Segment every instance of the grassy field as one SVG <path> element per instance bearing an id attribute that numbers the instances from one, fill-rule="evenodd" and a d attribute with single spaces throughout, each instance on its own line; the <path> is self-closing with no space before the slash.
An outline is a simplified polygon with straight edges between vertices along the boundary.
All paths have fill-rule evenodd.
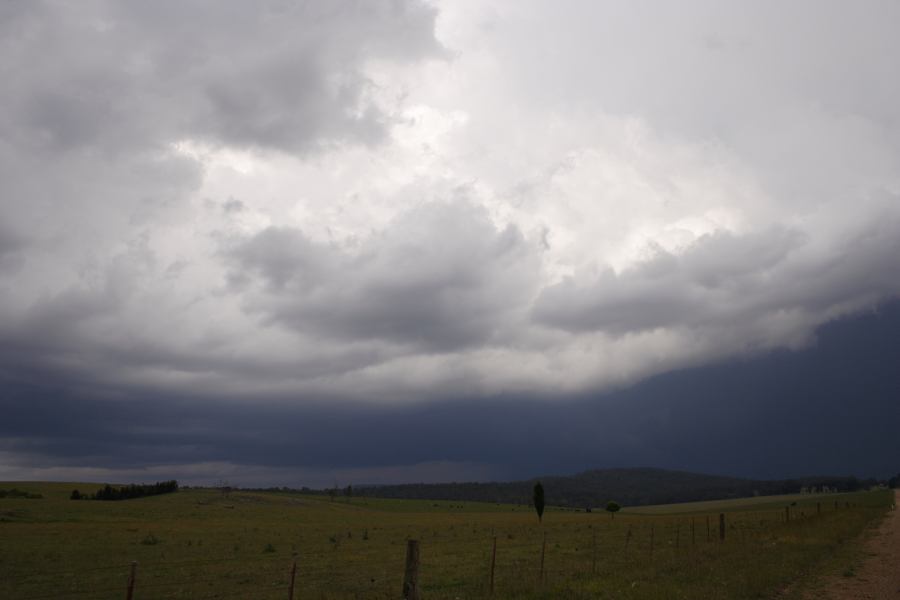
<path id="1" fill-rule="evenodd" d="M 421 546 L 421 591 L 424 599 L 480 598 L 488 596 L 492 546 L 496 536 L 495 598 L 725 599 L 774 597 L 792 582 L 838 560 L 867 527 L 876 524 L 894 498 L 889 490 L 840 495 L 783 496 L 626 509 L 612 519 L 605 513 L 548 508 L 542 526 L 528 507 L 475 503 L 328 498 L 276 493 L 231 492 L 227 497 L 215 490 L 191 489 L 161 496 L 114 502 L 68 500 L 72 488 L 93 493 L 98 486 L 88 484 L 0 483 L 0 489 L 17 488 L 44 495 L 42 499 L 0 498 L 0 599 L 85 599 L 124 598 L 131 561 L 138 561 L 135 600 L 171 598 L 286 598 L 292 563 L 297 560 L 295 598 L 398 598 L 400 593 L 407 538 L 418 539 Z M 719 541 L 718 513 L 726 513 L 726 538 Z M 791 521 L 785 523 L 785 506 L 790 505 Z M 544 550 L 543 582 L 541 576 L 542 546 Z"/>

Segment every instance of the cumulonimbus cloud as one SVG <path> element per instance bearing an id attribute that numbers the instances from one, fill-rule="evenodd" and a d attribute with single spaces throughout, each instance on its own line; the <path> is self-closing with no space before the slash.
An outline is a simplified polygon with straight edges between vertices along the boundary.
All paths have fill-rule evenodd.
<path id="1" fill-rule="evenodd" d="M 823 27 L 810 29 L 803 14 L 790 10 L 777 22 L 763 11 L 693 5 L 663 24 L 645 22 L 635 9 L 573 3 L 561 11 L 525 2 L 501 9 L 458 3 L 121 3 L 97 1 L 75 5 L 16 3 L 3 7 L 0 63 L 7 78 L 0 95 L 0 332 L 7 369 L 58 374 L 104 390 L 132 389 L 238 398 L 362 398 L 375 402 L 526 392 L 547 397 L 626 384 L 662 371 L 775 348 L 803 348 L 823 322 L 873 306 L 900 293 L 897 102 L 899 86 L 881 77 L 900 49 L 881 21 L 853 11 L 852 61 L 829 33 L 849 17 L 836 4 L 817 12 Z M 774 64 L 772 50 L 792 44 L 805 49 Z M 848 61 L 861 68 L 843 86 Z"/>

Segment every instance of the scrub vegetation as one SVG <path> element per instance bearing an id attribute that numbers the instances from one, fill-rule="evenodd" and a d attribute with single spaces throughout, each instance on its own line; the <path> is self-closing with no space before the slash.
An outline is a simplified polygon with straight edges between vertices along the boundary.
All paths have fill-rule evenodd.
<path id="1" fill-rule="evenodd" d="M 407 539 L 420 540 L 420 588 L 423 599 L 481 598 L 489 596 L 492 549 L 496 538 L 494 598 L 615 598 L 619 599 L 792 597 L 817 572 L 850 563 L 860 535 L 878 522 L 894 499 L 891 491 L 778 496 L 621 509 L 613 519 L 608 512 L 547 506 L 540 524 L 531 506 L 489 503 L 314 496 L 285 492 L 259 492 L 194 489 L 118 502 L 81 502 L 69 500 L 73 488 L 96 494 L 101 484 L 16 483 L 14 487 L 43 498 L 6 497 L 0 501 L 0 597 L 12 599 L 123 598 L 132 561 L 137 561 L 134 597 L 141 600 L 187 598 L 286 598 L 293 564 L 296 560 L 295 598 L 396 598 L 400 595 Z M 719 513 L 725 514 L 725 540 L 719 538 Z"/>

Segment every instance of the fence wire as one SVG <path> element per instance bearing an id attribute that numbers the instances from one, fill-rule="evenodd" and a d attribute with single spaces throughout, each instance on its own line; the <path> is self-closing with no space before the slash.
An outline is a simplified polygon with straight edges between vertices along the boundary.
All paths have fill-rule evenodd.
<path id="1" fill-rule="evenodd" d="M 791 508 L 728 514 L 721 529 L 719 515 L 651 516 L 620 517 L 617 522 L 549 527 L 539 530 L 489 528 L 475 524 L 459 527 L 462 534 L 421 536 L 423 551 L 418 577 L 423 590 L 441 594 L 485 595 L 492 589 L 513 593 L 540 585 L 555 585 L 608 576 L 625 567 L 645 564 L 661 571 L 702 567 L 702 562 L 729 548 L 751 544 L 763 549 L 774 541 L 807 535 L 815 522 L 831 511 L 816 507 L 792 513 Z M 399 595 L 403 573 L 403 540 L 395 540 L 387 553 L 384 548 L 346 553 L 337 545 L 314 551 L 255 557 L 225 557 L 189 560 L 157 560 L 138 564 L 134 584 L 135 598 L 181 598 L 208 599 L 238 597 L 283 598 L 290 585 L 291 572 L 294 567 L 294 598 L 306 597 L 327 588 L 329 597 L 389 598 Z M 18 593 L 19 600 L 71 600 L 124 597 L 132 566 L 131 562 L 80 569 L 51 570 L 39 573 L 3 574 L 3 583 Z M 229 568 L 218 572 L 213 567 Z"/>

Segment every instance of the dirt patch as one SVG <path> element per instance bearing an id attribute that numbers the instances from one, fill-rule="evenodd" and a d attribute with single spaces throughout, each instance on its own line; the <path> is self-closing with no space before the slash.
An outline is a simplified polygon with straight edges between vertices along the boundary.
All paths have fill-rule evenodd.
<path id="1" fill-rule="evenodd" d="M 864 547 L 863 562 L 859 567 L 849 568 L 843 573 L 827 577 L 820 586 L 804 595 L 804 600 L 885 600 L 900 599 L 900 512 L 896 508 L 897 501 L 900 497 L 900 491 L 895 491 L 895 507 L 885 518 L 872 538 L 867 541 Z"/>

